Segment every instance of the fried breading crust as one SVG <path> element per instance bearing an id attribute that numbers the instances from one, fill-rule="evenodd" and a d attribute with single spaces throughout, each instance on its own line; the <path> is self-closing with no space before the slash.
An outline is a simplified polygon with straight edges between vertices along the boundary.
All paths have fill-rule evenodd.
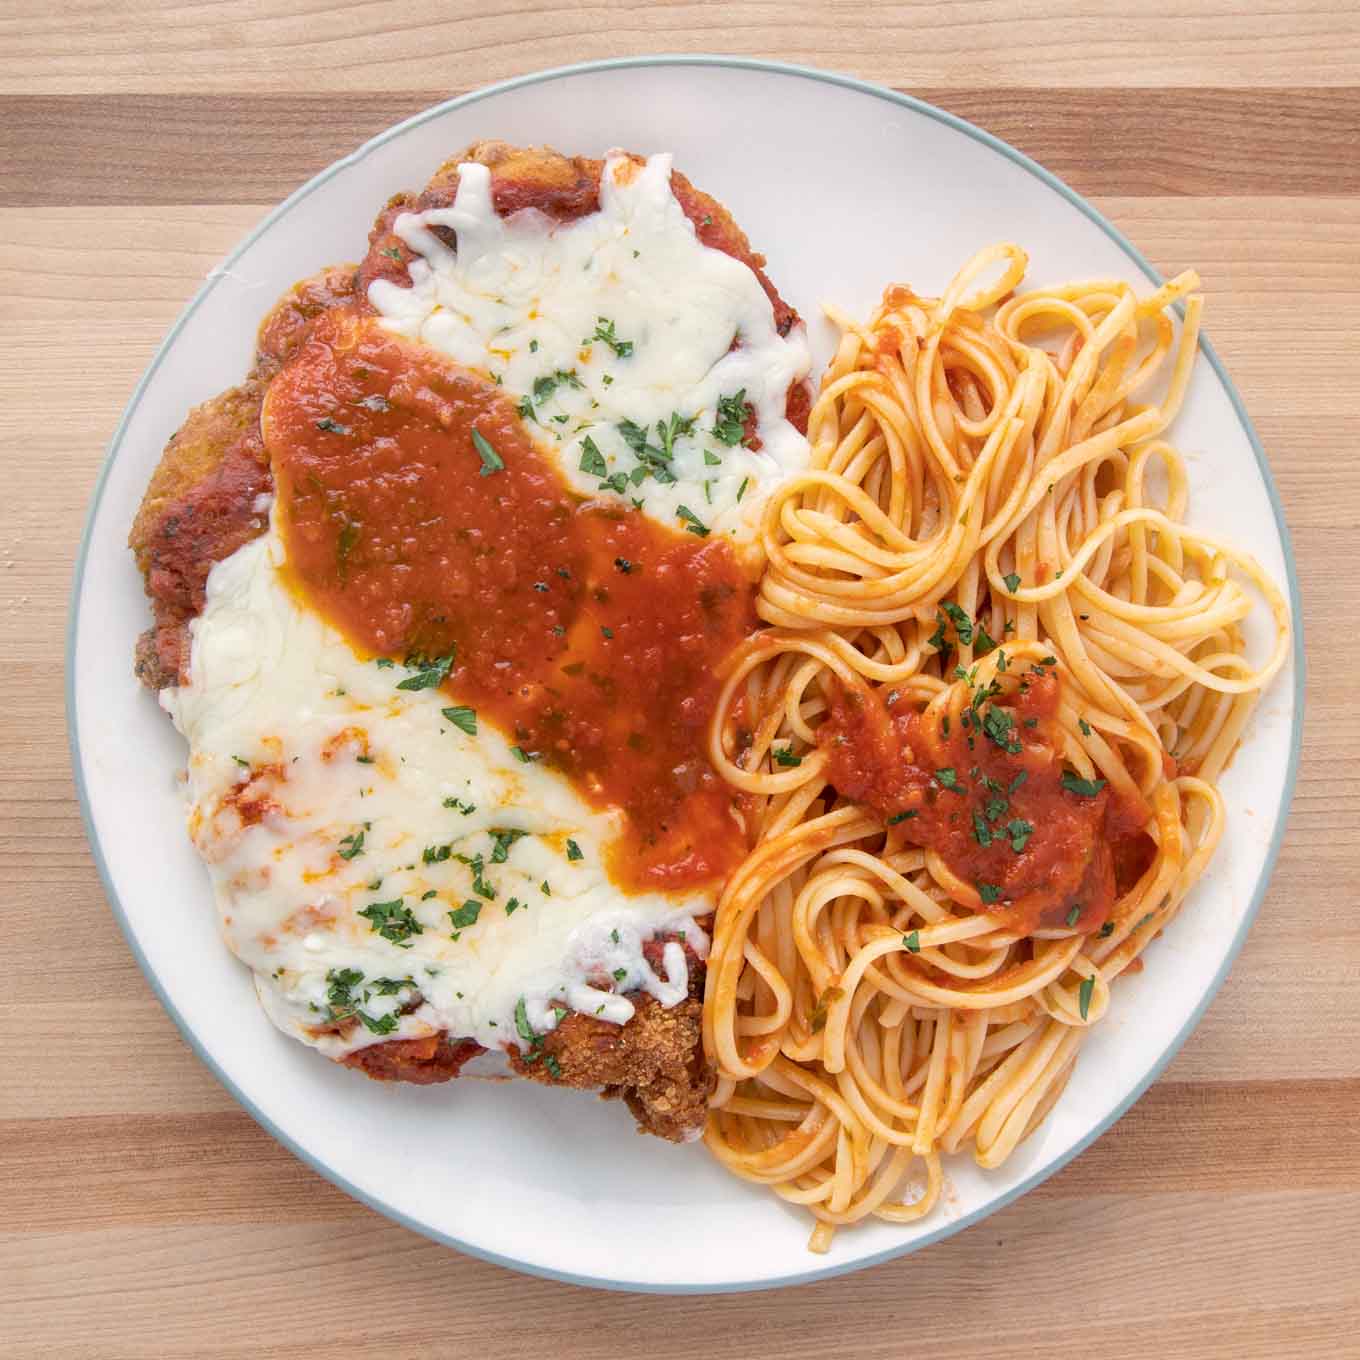
<path id="1" fill-rule="evenodd" d="M 715 1076 L 703 1058 L 702 1035 L 703 963 L 686 947 L 690 997 L 669 1009 L 642 992 L 628 994 L 636 1013 L 623 1027 L 580 1013 L 570 1014 L 530 1052 L 510 1052 L 510 1062 L 517 1074 L 547 1084 L 599 1090 L 604 1099 L 623 1099 L 643 1131 L 677 1142 L 691 1141 L 702 1133 Z M 661 971 L 662 938 L 644 945 L 644 953 L 655 970 Z"/>
<path id="2" fill-rule="evenodd" d="M 598 210 L 602 161 L 484 140 L 444 163 L 420 195 L 399 195 L 388 202 L 371 231 L 369 252 L 361 266 L 337 266 L 295 286 L 261 324 L 255 362 L 246 382 L 195 408 L 169 442 L 147 489 L 129 538 L 151 602 L 155 625 L 138 639 L 134 669 L 144 683 L 155 689 L 184 682 L 189 660 L 188 623 L 201 609 L 210 568 L 266 530 L 272 479 L 260 432 L 260 413 L 267 385 L 327 309 L 344 303 L 365 306 L 368 284 L 380 277 L 408 286 L 411 253 L 391 230 L 398 214 L 451 205 L 457 192 L 459 164 L 475 161 L 491 169 L 493 202 L 501 216 L 531 208 L 564 222 Z M 522 1075 L 541 1082 L 591 1089 L 625 1101 L 643 1130 L 679 1142 L 701 1132 L 713 1079 L 701 1053 L 702 964 L 689 950 L 690 998 L 668 1009 L 642 993 L 633 997 L 637 1014 L 623 1027 L 574 1013 L 545 1038 L 536 1062 L 512 1053 L 511 1064 Z M 390 1040 L 358 1050 L 342 1061 L 376 1079 L 426 1084 L 451 1080 L 479 1046 L 441 1033 L 423 1040 Z M 723 205 L 674 172 L 671 187 L 702 243 L 737 258 L 753 270 L 771 301 L 776 327 L 785 335 L 799 319 L 763 272 L 765 263 Z M 787 418 L 805 431 L 811 390 L 798 383 L 788 393 Z M 434 228 L 453 246 L 457 239 L 444 228 Z"/>
<path id="3" fill-rule="evenodd" d="M 354 1051 L 340 1060 L 342 1064 L 353 1068 L 376 1080 L 399 1081 L 410 1084 L 439 1084 L 457 1077 L 465 1063 L 485 1050 L 473 1040 L 452 1040 L 445 1032 L 423 1038 L 408 1040 L 389 1040 Z"/>
<path id="4" fill-rule="evenodd" d="M 187 677 L 189 655 L 187 623 L 201 611 L 207 577 L 213 566 L 265 531 L 268 521 L 265 499 L 272 493 L 272 478 L 260 430 L 260 414 L 267 383 L 304 341 L 315 321 L 326 309 L 354 298 L 356 266 L 334 267 L 295 286 L 271 311 L 260 327 L 255 363 L 246 381 L 195 408 L 168 443 L 144 496 L 128 537 L 153 608 L 154 626 L 138 639 L 133 666 L 138 677 L 153 690 L 180 683 Z"/>

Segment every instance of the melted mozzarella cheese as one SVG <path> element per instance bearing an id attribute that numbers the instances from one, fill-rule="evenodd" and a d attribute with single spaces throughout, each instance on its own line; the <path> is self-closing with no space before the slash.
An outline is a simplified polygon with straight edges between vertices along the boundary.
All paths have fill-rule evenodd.
<path id="1" fill-rule="evenodd" d="M 285 550 L 276 527 L 212 569 L 203 614 L 193 622 L 189 683 L 163 692 L 161 701 L 191 746 L 187 782 L 191 834 L 208 865 L 226 944 L 253 970 L 264 1009 L 281 1029 L 335 1057 L 387 1038 L 418 1038 L 441 1030 L 499 1050 L 554 1028 L 565 1006 L 621 1025 L 634 1013 L 626 993 L 646 992 L 668 1007 L 688 995 L 684 948 L 670 940 L 653 970 L 642 946 L 659 935 L 679 934 L 703 957 L 708 941 L 694 919 L 713 910 L 713 894 L 626 894 L 606 878 L 603 850 L 620 830 L 618 816 L 591 810 L 561 777 L 520 759 L 504 737 L 483 723 L 469 735 L 443 713 L 450 700 L 437 690 L 399 690 L 405 669 L 359 658 L 344 638 L 297 598 L 280 575 Z M 751 542 L 769 489 L 808 462 L 808 442 L 783 418 L 787 391 L 811 366 L 801 327 L 781 338 L 761 284 L 743 263 L 703 246 L 670 190 L 670 158 L 656 155 L 643 167 L 617 156 L 606 163 L 597 213 L 564 225 L 529 210 L 503 220 L 494 213 L 487 168 L 464 164 L 454 208 L 400 216 L 395 230 L 420 256 L 410 264 L 411 288 L 375 281 L 369 298 L 391 328 L 489 374 L 517 398 L 536 441 L 578 492 L 633 497 L 653 519 L 676 526 L 681 506 L 713 531 Z M 762 448 L 744 448 L 729 421 L 744 402 L 754 409 Z M 457 231 L 456 253 L 429 229 L 438 225 Z"/>
<path id="2" fill-rule="evenodd" d="M 634 1012 L 624 992 L 643 991 L 672 1006 L 687 995 L 687 970 L 682 946 L 668 942 L 659 975 L 643 957 L 642 945 L 659 933 L 678 932 L 702 955 L 708 942 L 693 918 L 713 908 L 711 896 L 621 895 L 605 878 L 604 847 L 619 829 L 615 816 L 590 810 L 561 777 L 519 759 L 505 738 L 482 723 L 472 736 L 443 716 L 449 700 L 437 690 L 400 691 L 406 669 L 359 659 L 344 638 L 293 596 L 277 570 L 285 555 L 276 528 L 212 569 L 204 611 L 193 624 L 189 684 L 162 692 L 162 702 L 191 747 L 188 775 L 190 833 L 208 866 L 226 943 L 253 971 L 266 1011 L 279 1027 L 335 1057 L 385 1038 L 418 1038 L 443 1029 L 495 1049 L 521 1044 L 523 1021 L 539 1034 L 554 1028 L 556 1003 L 621 1024 Z M 361 1022 L 342 1035 L 320 1028 L 330 1016 L 358 1008 Z"/>
<path id="3" fill-rule="evenodd" d="M 494 210 L 487 167 L 463 163 L 454 207 L 398 216 L 394 230 L 419 257 L 410 265 L 411 288 L 375 280 L 368 297 L 392 329 L 427 343 L 467 366 L 487 371 L 520 401 L 529 425 L 575 490 L 639 498 L 645 513 L 673 525 L 682 507 L 714 531 L 749 538 L 758 522 L 760 503 L 781 477 L 808 464 L 808 443 L 784 417 L 788 387 L 808 374 L 811 358 L 801 326 L 783 338 L 776 332 L 771 304 L 751 268 L 701 243 L 670 188 L 671 158 L 657 154 L 642 167 L 622 156 L 608 158 L 601 178 L 599 211 L 564 225 L 530 209 L 503 219 Z M 739 396 L 755 410 L 761 447 L 757 452 L 719 438 L 720 400 Z M 431 227 L 453 228 L 458 250 L 443 244 Z M 639 457 L 635 448 L 642 434 L 654 452 Z"/>

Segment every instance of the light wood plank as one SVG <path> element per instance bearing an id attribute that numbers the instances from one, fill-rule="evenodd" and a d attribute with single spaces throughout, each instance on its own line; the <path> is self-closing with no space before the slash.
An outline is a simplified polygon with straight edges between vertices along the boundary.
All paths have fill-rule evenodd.
<path id="1" fill-rule="evenodd" d="M 873 1360 L 899 1360 L 905 1354 L 996 1360 L 1077 1354 L 1231 1357 L 1302 1355 L 1311 1340 L 1327 1355 L 1354 1355 L 1344 1328 L 1355 1319 L 1353 1279 L 1344 1268 L 1360 1225 L 1360 1194 L 1284 1190 L 1268 1193 L 1032 1198 L 921 1254 L 861 1274 L 775 1295 L 664 1298 L 609 1294 L 527 1279 L 453 1254 L 383 1221 L 256 1226 L 207 1223 L 194 1227 L 9 1234 L 0 1238 L 0 1284 L 9 1326 L 0 1357 L 29 1360 L 31 1335 L 54 1339 L 41 1350 L 49 1358 L 159 1354 L 189 1360 L 223 1357 L 374 1357 L 475 1354 L 479 1360 L 521 1360 L 528 1355 L 659 1355 L 774 1360 L 846 1351 Z"/>
<path id="2" fill-rule="evenodd" d="M 126 0 L 114 6 L 90 0 L 55 7 L 38 0 L 13 0 L 0 23 L 0 92 L 367 90 L 464 88 L 567 62 L 659 52 L 723 52 L 819 65 L 898 85 L 1057 85 L 1146 87 L 1151 85 L 1288 86 L 1305 70 L 1311 85 L 1355 85 L 1360 67 L 1360 15 L 1347 0 L 1296 0 L 1284 9 L 1255 0 L 1154 0 L 1139 7 L 1135 23 L 1119 0 L 1082 0 L 1056 8 L 1037 0 L 957 0 L 950 4 L 910 4 L 879 0 L 789 8 L 772 0 L 698 0 L 640 5 L 614 0 L 585 4 L 506 0 L 492 8 L 465 0 L 377 0 L 355 5 L 323 0 Z"/>

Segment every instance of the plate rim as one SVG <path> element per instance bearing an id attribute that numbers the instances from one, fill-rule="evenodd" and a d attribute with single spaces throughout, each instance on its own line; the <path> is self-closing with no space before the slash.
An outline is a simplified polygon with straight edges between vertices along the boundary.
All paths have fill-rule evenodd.
<path id="1" fill-rule="evenodd" d="M 138 944 L 110 872 L 94 824 L 82 756 L 75 688 L 76 648 L 81 602 L 93 531 L 114 462 L 146 390 L 190 318 L 225 277 L 231 266 L 284 216 L 332 178 L 407 131 L 453 111 L 506 92 L 582 74 L 653 67 L 709 67 L 781 75 L 844 88 L 937 121 L 977 141 L 1040 180 L 1103 231 L 1155 287 L 1165 282 L 1144 255 L 1113 222 L 1051 171 L 992 133 L 910 94 L 843 73 L 768 59 L 704 53 L 658 53 L 561 65 L 503 80 L 437 103 L 389 127 L 318 172 L 266 214 L 211 271 L 176 318 L 138 380 L 108 444 L 88 503 L 69 594 L 64 649 L 64 696 L 70 758 L 82 823 L 107 901 L 140 970 L 186 1043 L 239 1105 L 279 1143 L 346 1194 L 407 1229 L 470 1256 L 517 1272 L 563 1283 L 621 1292 L 674 1295 L 739 1293 L 807 1284 L 883 1264 L 944 1240 L 1009 1205 L 1066 1166 L 1118 1122 L 1160 1076 L 1200 1022 L 1229 973 L 1256 918 L 1274 874 L 1297 783 L 1306 696 L 1306 674 L 1302 607 L 1295 557 L 1280 495 L 1261 441 L 1232 380 L 1208 337 L 1201 332 L 1199 349 L 1220 382 L 1253 451 L 1280 538 L 1285 563 L 1292 628 L 1292 672 L 1295 688 L 1289 755 L 1280 804 L 1264 863 L 1245 913 L 1219 967 L 1184 1025 L 1118 1106 L 1061 1155 L 994 1200 L 917 1238 L 849 1262 L 840 1262 L 773 1279 L 663 1282 L 603 1278 L 532 1264 L 475 1245 L 416 1220 L 348 1181 L 291 1138 L 225 1073 L 175 1007 Z"/>

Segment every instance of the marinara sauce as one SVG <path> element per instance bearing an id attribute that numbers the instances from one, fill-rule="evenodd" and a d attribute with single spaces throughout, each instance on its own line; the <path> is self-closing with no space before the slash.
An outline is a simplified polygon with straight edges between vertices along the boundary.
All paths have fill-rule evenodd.
<path id="1" fill-rule="evenodd" d="M 1141 796 L 1120 797 L 1103 781 L 1084 781 L 1064 769 L 1056 723 L 1061 681 L 1049 668 L 1034 667 L 1002 694 L 984 697 L 947 719 L 921 712 L 890 692 L 887 702 L 869 689 L 839 690 L 818 733 L 818 744 L 830 755 L 828 776 L 839 793 L 868 807 L 915 844 L 938 853 L 975 896 L 977 909 L 1004 912 L 1010 924 L 1023 931 L 1067 925 L 1086 933 L 1101 928 L 1117 898 L 1147 869 L 1154 846 L 1145 832 L 1151 813 Z"/>
<path id="2" fill-rule="evenodd" d="M 266 441 L 274 467 L 290 573 L 307 600 L 363 650 L 402 661 L 449 666 L 441 690 L 507 735 L 526 759 L 563 773 L 590 805 L 622 810 L 626 829 L 610 850 L 612 880 L 633 889 L 689 890 L 722 879 L 746 849 L 728 791 L 703 754 L 705 728 L 716 699 L 718 663 L 754 628 L 753 585 L 728 544 L 664 527 L 625 502 L 576 495 L 525 430 L 511 400 L 485 378 L 383 329 L 372 316 L 344 308 L 329 311 L 269 391 L 265 412 Z M 453 731 L 448 759 L 459 758 Z"/>

